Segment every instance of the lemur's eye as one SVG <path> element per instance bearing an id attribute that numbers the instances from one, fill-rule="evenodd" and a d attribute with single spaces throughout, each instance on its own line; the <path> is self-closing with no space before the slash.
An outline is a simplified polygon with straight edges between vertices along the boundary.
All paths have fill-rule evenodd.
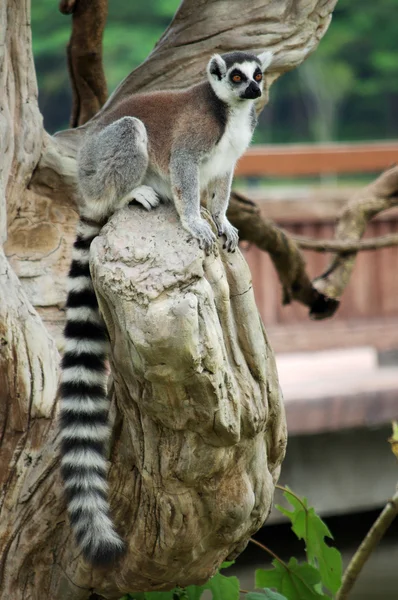
<path id="1" fill-rule="evenodd" d="M 263 76 L 262 75 L 261 73 L 257 73 L 255 76 L 255 80 L 259 82 L 260 81 L 261 81 Z"/>
<path id="2" fill-rule="evenodd" d="M 236 74 L 232 77 L 232 81 L 235 81 L 233 82 L 238 83 L 242 81 L 242 77 L 240 75 Z"/>

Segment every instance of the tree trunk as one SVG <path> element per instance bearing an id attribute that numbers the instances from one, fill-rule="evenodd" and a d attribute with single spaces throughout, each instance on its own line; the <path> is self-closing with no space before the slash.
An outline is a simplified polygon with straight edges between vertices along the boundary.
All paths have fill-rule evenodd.
<path id="1" fill-rule="evenodd" d="M 82 130 L 71 131 L 53 139 L 42 130 L 31 50 L 29 3 L 4 0 L 0 6 L 0 33 L 3 52 L 0 56 L 1 115 L 0 234 L 8 259 L 0 255 L 0 318 L 1 438 L 0 599 L 5 600 L 88 599 L 93 591 L 107 598 L 118 598 L 127 591 L 164 588 L 207 580 L 226 556 L 238 554 L 268 513 L 286 442 L 285 424 L 273 356 L 255 310 L 248 270 L 240 254 L 205 258 L 192 241 L 189 245 L 172 209 L 164 207 L 152 215 L 130 208 L 114 216 L 93 246 L 92 264 L 96 287 L 113 344 L 112 371 L 114 381 L 111 417 L 114 422 L 110 475 L 111 503 L 115 521 L 130 545 L 127 559 L 109 571 L 92 570 L 79 556 L 66 516 L 59 474 L 55 399 L 58 357 L 53 338 L 59 340 L 65 296 L 65 280 L 76 219 L 74 208 L 75 156 Z M 186 0 L 145 65 L 131 74 L 102 109 L 107 111 L 117 98 L 140 89 L 184 86 L 199 79 L 211 52 L 237 49 L 260 50 L 269 46 L 277 53 L 268 85 L 282 72 L 299 64 L 325 33 L 336 0 L 273 1 L 264 6 L 260 0 L 220 2 Z M 156 231 L 156 245 L 150 232 Z"/>

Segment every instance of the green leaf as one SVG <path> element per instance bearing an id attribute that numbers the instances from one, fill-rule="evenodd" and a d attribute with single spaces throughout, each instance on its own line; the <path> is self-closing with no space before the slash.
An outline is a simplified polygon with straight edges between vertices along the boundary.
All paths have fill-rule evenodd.
<path id="1" fill-rule="evenodd" d="M 265 595 L 265 598 L 269 600 L 288 600 L 286 597 L 280 594 L 279 593 L 269 589 L 265 589 L 264 591 Z"/>
<path id="2" fill-rule="evenodd" d="M 236 562 L 234 561 L 224 561 L 221 565 L 219 569 L 220 570 L 228 568 L 234 564 Z"/>
<path id="3" fill-rule="evenodd" d="M 207 583 L 202 586 L 189 586 L 184 590 L 186 591 L 188 600 L 199 600 L 205 590 L 210 590 L 212 593 L 212 600 L 239 600 L 239 595 L 240 585 L 237 577 L 226 577 L 218 573 L 210 579 Z"/>
<path id="4" fill-rule="evenodd" d="M 294 509 L 290 511 L 281 506 L 277 505 L 276 507 L 279 511 L 290 519 L 292 523 L 292 529 L 299 539 L 303 539 L 306 545 L 306 550 L 308 562 L 319 569 L 322 583 L 330 592 L 336 593 L 341 586 L 342 578 L 342 558 L 340 552 L 335 548 L 328 546 L 324 540 L 325 536 L 334 539 L 327 526 L 316 513 L 313 507 L 308 507 L 308 503 L 306 498 L 298 499 L 288 490 L 284 494 L 284 496 Z"/>
<path id="5" fill-rule="evenodd" d="M 187 593 L 186 598 L 189 600 L 200 600 L 205 588 L 202 586 L 196 586 L 192 585 L 194 586 L 189 586 L 185 589 L 186 595 Z"/>
<path id="6" fill-rule="evenodd" d="M 321 580 L 320 573 L 316 568 L 306 563 L 301 564 L 294 558 L 291 557 L 288 564 L 283 564 L 276 560 L 272 563 L 274 567 L 271 571 L 262 569 L 256 570 L 256 587 L 263 588 L 274 588 L 290 600 L 323 600 L 328 598 L 314 588 Z"/>
<path id="7" fill-rule="evenodd" d="M 274 591 L 269 589 L 265 589 L 261 592 L 251 592 L 246 595 L 245 600 L 289 600 L 284 596 L 283 596 L 277 592 Z"/>
<path id="8" fill-rule="evenodd" d="M 177 590 L 175 589 L 170 591 L 164 592 L 145 592 L 145 600 L 174 600 Z"/>

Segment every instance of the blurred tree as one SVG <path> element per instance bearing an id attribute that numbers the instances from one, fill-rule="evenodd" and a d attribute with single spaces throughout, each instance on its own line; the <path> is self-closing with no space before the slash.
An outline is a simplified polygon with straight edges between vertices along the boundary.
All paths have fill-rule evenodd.
<path id="1" fill-rule="evenodd" d="M 262 115 L 255 142 L 296 142 L 309 141 L 375 139 L 398 137 L 398 114 L 394 108 L 398 101 L 398 70 L 396 56 L 396 41 L 398 37 L 398 20 L 391 18 L 397 5 L 397 0 L 340 0 L 336 8 L 332 24 L 319 50 L 297 70 L 288 74 L 273 87 L 270 103 Z M 113 90 L 128 73 L 145 59 L 170 21 L 178 5 L 178 0 L 149 0 L 137 3 L 126 3 L 121 0 L 111 0 L 104 42 L 104 61 L 109 90 Z M 53 0 L 36 0 L 32 5 L 33 46 L 40 89 L 40 107 L 44 115 L 45 125 L 50 132 L 67 127 L 71 102 L 65 58 L 65 48 L 70 30 L 70 20 L 59 13 Z"/>

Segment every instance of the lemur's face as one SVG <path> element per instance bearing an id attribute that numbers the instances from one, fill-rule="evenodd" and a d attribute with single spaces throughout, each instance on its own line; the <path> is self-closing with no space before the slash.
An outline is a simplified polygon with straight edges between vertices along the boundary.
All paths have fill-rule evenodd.
<path id="1" fill-rule="evenodd" d="M 235 104 L 250 100 L 252 101 L 261 96 L 263 88 L 263 72 L 269 65 L 272 59 L 272 53 L 268 52 L 264 52 L 258 56 L 243 52 L 233 52 L 227 54 L 213 56 L 208 65 L 207 69 L 209 80 L 217 96 L 222 100 L 228 104 Z"/>

